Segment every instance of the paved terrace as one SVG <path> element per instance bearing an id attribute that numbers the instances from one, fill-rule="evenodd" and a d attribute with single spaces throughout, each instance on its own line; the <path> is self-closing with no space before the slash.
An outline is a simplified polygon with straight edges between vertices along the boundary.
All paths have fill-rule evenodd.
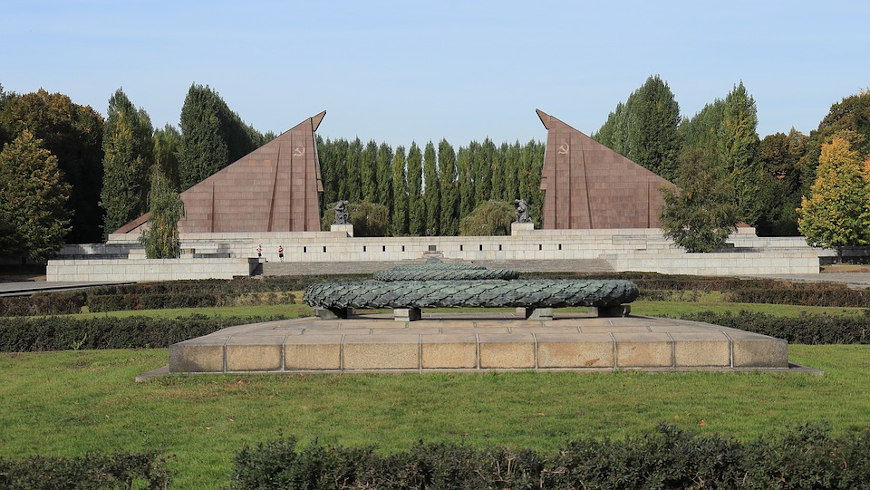
<path id="1" fill-rule="evenodd" d="M 368 314 L 347 319 L 325 320 L 307 318 L 237 326 L 173 345 L 170 349 L 169 372 L 248 373 L 428 372 L 448 371 L 555 370 L 595 371 L 619 369 L 672 370 L 788 370 L 787 343 L 781 339 L 705 323 L 637 316 L 614 318 L 600 318 L 581 313 L 561 313 L 557 312 L 552 321 L 525 320 L 514 313 L 424 313 L 422 320 L 411 322 L 396 321 L 390 314 Z"/>

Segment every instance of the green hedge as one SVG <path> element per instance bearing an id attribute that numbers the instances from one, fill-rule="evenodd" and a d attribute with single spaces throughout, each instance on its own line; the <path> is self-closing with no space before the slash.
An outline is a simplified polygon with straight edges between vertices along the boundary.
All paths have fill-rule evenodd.
<path id="1" fill-rule="evenodd" d="M 166 466 L 167 459 L 159 452 L 98 454 L 92 453 L 76 458 L 65 458 L 36 456 L 19 459 L 8 459 L 0 457 L 0 488 L 14 490 L 33 490 L 37 489 L 54 490 L 74 489 L 133 488 L 164 489 L 169 486 L 171 475 Z"/>
<path id="2" fill-rule="evenodd" d="M 864 316 L 841 316 L 801 315 L 797 317 L 782 317 L 761 313 L 741 311 L 736 316 L 729 313 L 702 312 L 682 315 L 681 319 L 706 322 L 785 339 L 790 343 L 815 345 L 820 344 L 870 344 L 870 314 L 865 310 Z"/>
<path id="3" fill-rule="evenodd" d="M 554 455 L 543 455 L 534 451 L 510 448 L 476 449 L 460 444 L 418 444 L 405 452 L 383 455 L 374 447 L 352 448 L 314 444 L 301 449 L 294 438 L 281 438 L 241 449 L 235 457 L 231 477 L 234 488 L 332 489 L 337 488 L 381 488 L 520 489 L 553 488 L 564 489 L 607 488 L 620 489 L 715 488 L 777 489 L 794 488 L 844 489 L 865 488 L 870 479 L 870 428 L 834 439 L 826 425 L 807 425 L 790 427 L 782 433 L 744 442 L 717 435 L 701 435 L 661 424 L 658 432 L 624 440 L 599 440 L 588 438 L 570 442 Z"/>
<path id="4" fill-rule="evenodd" d="M 102 286 L 70 292 L 37 293 L 31 296 L 0 298 L 0 316 L 38 316 L 80 313 L 85 305 L 92 312 L 193 307 L 212 307 L 225 306 L 293 303 L 296 299 L 290 292 L 304 290 L 309 284 L 330 281 L 359 281 L 372 278 L 370 274 L 349 274 L 345 275 L 281 276 L 261 278 L 239 278 L 231 280 L 210 279 L 206 280 L 189 280 Z"/>
<path id="5" fill-rule="evenodd" d="M 166 319 L 162 318 L 136 317 L 118 318 L 101 317 L 85 319 L 76 319 L 64 317 L 30 318 L 12 318 L 0 319 L 0 351 L 15 352 L 92 349 L 164 348 L 178 342 L 208 334 L 229 326 L 273 320 L 278 318 L 209 317 L 202 315 Z"/>

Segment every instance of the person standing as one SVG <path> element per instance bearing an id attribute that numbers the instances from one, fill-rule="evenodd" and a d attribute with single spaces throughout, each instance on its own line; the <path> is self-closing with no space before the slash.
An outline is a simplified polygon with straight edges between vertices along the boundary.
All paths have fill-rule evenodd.
<path id="1" fill-rule="evenodd" d="M 256 248 L 257 257 L 260 258 L 262 257 L 262 245 L 260 244 L 258 244 Z"/>
<path id="2" fill-rule="evenodd" d="M 278 248 L 278 254 L 280 262 L 283 262 L 284 260 L 284 250 L 282 245 L 279 245 Z"/>

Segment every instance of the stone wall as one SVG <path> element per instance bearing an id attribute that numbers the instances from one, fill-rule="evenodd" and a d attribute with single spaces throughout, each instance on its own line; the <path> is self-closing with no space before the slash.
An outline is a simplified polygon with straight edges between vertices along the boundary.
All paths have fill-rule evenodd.
<path id="1" fill-rule="evenodd" d="M 64 281 L 111 282 L 128 282 L 163 281 L 189 279 L 231 279 L 237 276 L 250 276 L 260 264 L 256 259 L 238 258 L 228 259 L 192 258 L 181 259 L 90 259 L 52 260 L 48 261 L 46 272 L 46 280 L 50 282 Z"/>
<path id="2" fill-rule="evenodd" d="M 138 281 L 171 279 L 224 278 L 255 273 L 282 274 L 367 273 L 412 261 L 420 262 L 431 256 L 444 260 L 470 262 L 491 267 L 508 267 L 523 271 L 579 271 L 583 272 L 642 271 L 675 274 L 727 275 L 786 274 L 814 274 L 819 272 L 819 250 L 809 247 L 801 237 L 775 238 L 756 237 L 752 228 L 742 228 L 729 239 L 731 247 L 715 253 L 689 254 L 663 237 L 659 229 L 532 230 L 515 227 L 512 236 L 491 237 L 351 237 L 346 230 L 331 232 L 229 233 L 182 233 L 183 258 L 173 261 L 146 260 L 140 244 L 126 234 L 111 235 L 108 243 L 93 250 L 128 250 L 127 259 L 105 260 L 49 260 L 48 281 Z M 255 249 L 262 244 L 264 265 L 257 260 Z M 280 244 L 285 250 L 284 263 L 280 262 L 276 252 Z M 88 247 L 69 249 L 77 259 Z"/>

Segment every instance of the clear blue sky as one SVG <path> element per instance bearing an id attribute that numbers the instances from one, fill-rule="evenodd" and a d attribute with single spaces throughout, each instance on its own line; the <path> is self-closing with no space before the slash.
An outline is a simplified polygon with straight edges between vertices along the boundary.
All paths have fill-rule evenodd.
<path id="1" fill-rule="evenodd" d="M 870 86 L 870 1 L 743 1 L 629 2 L 481 1 L 225 1 L 137 0 L 45 1 L 8 1 L 0 10 L 0 82 L 7 91 L 30 92 L 40 88 L 69 95 L 76 103 L 90 105 L 105 116 L 109 96 L 121 86 L 134 104 L 147 110 L 155 127 L 177 123 L 185 95 L 192 82 L 211 85 L 241 118 L 261 131 L 281 132 L 324 109 L 328 112 L 318 132 L 324 137 L 373 139 L 400 146 L 446 138 L 456 146 L 489 136 L 496 142 L 545 138 L 546 132 L 533 111 L 538 107 L 588 134 L 597 130 L 615 107 L 652 74 L 658 74 L 669 84 L 684 115 L 691 116 L 742 80 L 757 102 L 760 136 L 795 128 L 805 133 L 815 128 L 833 103 Z"/>

